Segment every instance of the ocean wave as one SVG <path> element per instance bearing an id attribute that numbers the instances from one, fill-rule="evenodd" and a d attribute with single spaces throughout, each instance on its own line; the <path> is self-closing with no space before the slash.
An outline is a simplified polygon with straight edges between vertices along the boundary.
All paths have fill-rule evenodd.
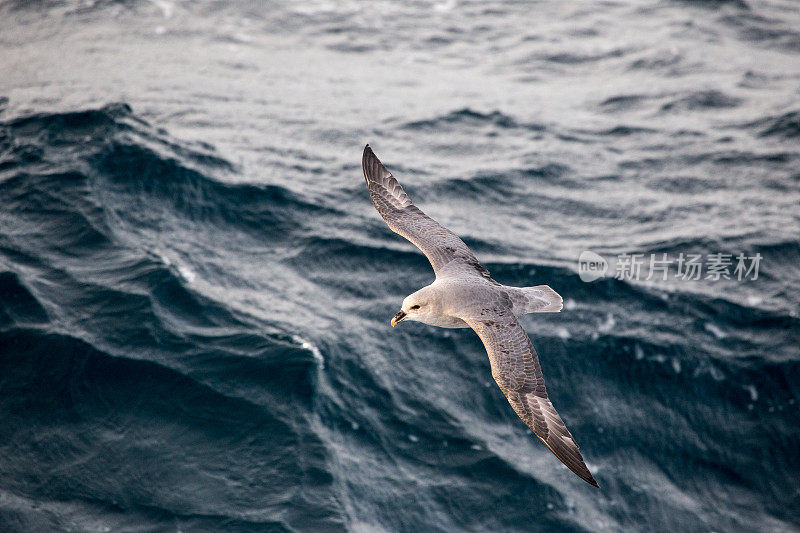
<path id="1" fill-rule="evenodd" d="M 5 143 L 13 147 L 3 159 L 3 168 L 8 172 L 19 166 L 39 163 L 68 168 L 66 172 L 59 174 L 30 175 L 29 170 L 6 181 L 6 187 L 17 181 L 23 191 L 45 189 L 51 194 L 65 196 L 83 194 L 87 203 L 101 199 L 104 210 L 126 209 L 132 201 L 140 203 L 143 210 L 160 207 L 193 220 L 201 219 L 226 224 L 232 224 L 259 232 L 268 231 L 278 237 L 283 230 L 300 225 L 304 215 L 323 208 L 305 201 L 283 187 L 272 185 L 227 184 L 210 176 L 233 171 L 233 166 L 222 158 L 181 145 L 160 134 L 134 115 L 127 104 L 114 104 L 95 110 L 56 114 L 41 114 L 20 118 L 4 124 L 7 137 Z M 76 158 L 65 147 L 74 145 L 78 153 Z M 27 203 L 31 198 L 20 197 L 18 202 Z"/>
<path id="2" fill-rule="evenodd" d="M 0 328 L 5 328 L 11 325 L 20 324 L 25 325 L 46 323 L 48 319 L 47 312 L 27 287 L 25 287 L 17 274 L 13 272 L 0 272 L 0 292 L 3 296 L 0 300 Z"/>
<path id="3" fill-rule="evenodd" d="M 601 101 L 598 105 L 606 112 L 617 112 L 623 110 L 628 110 L 640 107 L 647 101 L 658 97 L 655 96 L 642 94 L 622 94 L 619 95 L 608 97 Z"/>
<path id="4" fill-rule="evenodd" d="M 774 47 L 793 53 L 800 51 L 800 33 L 783 19 L 775 16 L 768 16 L 756 10 L 748 12 L 725 14 L 720 17 L 720 22 L 738 30 L 740 39 L 746 41 Z"/>
<path id="5" fill-rule="evenodd" d="M 551 54 L 546 54 L 540 58 L 549 63 L 569 65 L 580 65 L 586 63 L 591 63 L 609 59 L 617 58 L 625 56 L 628 51 L 621 49 L 612 49 L 605 52 L 594 54 L 579 54 L 566 52 Z M 523 62 L 523 64 L 530 62 L 530 57 Z"/>
<path id="6" fill-rule="evenodd" d="M 3 455 L 13 453 L 14 461 L 3 461 L 3 476 L 17 479 L 12 489 L 43 498 L 87 500 L 121 510 L 136 512 L 144 508 L 160 510 L 147 521 L 186 519 L 219 515 L 218 521 L 230 520 L 256 524 L 280 522 L 283 512 L 295 513 L 302 504 L 286 492 L 287 487 L 295 486 L 299 479 L 310 479 L 306 489 L 315 492 L 326 487 L 331 478 L 318 475 L 313 481 L 308 477 L 310 469 L 327 470 L 319 439 L 294 415 L 266 408 L 218 392 L 192 378 L 153 362 L 113 357 L 75 338 L 33 330 L 5 331 L 0 356 L 2 370 L 0 403 L 5 414 Z M 264 446 L 277 446 L 285 452 L 271 460 L 269 477 L 254 475 L 261 468 Z M 197 468 L 198 464 L 223 460 L 227 467 L 217 474 Z M 45 478 L 24 476 L 34 464 L 51 472 Z M 196 489 L 175 491 L 176 476 L 180 477 L 182 487 L 192 486 Z M 232 515 L 231 503 L 237 500 L 242 504 Z M 33 434 L 39 445 L 24 445 Z M 270 510 L 264 512 L 261 502 L 271 501 Z M 118 462 L 118 458 L 134 456 L 138 460 Z M 164 470 L 163 461 L 172 462 L 174 469 Z M 239 486 L 238 497 L 231 492 L 231 486 Z M 238 448 L 235 458 L 229 454 L 232 447 Z"/>
<path id="7" fill-rule="evenodd" d="M 533 24 L 526 4 L 431 2 L 374 6 L 319 1 L 308 5 L 65 0 L 0 3 L 3 83 L 0 112 L 0 530 L 86 530 L 395 531 L 629 531 L 646 530 L 787 531 L 797 529 L 797 432 L 800 250 L 796 216 L 798 173 L 796 83 L 797 8 L 790 2 L 617 4 L 569 9 L 539 3 Z M 565 297 L 564 310 L 520 318 L 538 353 L 550 396 L 602 487 L 599 492 L 575 479 L 519 419 L 493 380 L 485 349 L 473 331 L 387 323 L 407 294 L 435 279 L 425 256 L 387 227 L 368 200 L 358 159 L 365 142 L 383 145 L 387 164 L 421 208 L 461 235 L 498 282 L 519 286 L 548 284 Z M 622 280 L 610 276 L 587 284 L 578 276 L 578 256 L 584 249 L 603 254 L 762 253 L 759 280 Z"/>
<path id="8" fill-rule="evenodd" d="M 307 202 L 283 187 L 274 185 L 262 186 L 243 184 L 230 185 L 212 179 L 200 172 L 188 168 L 177 161 L 160 155 L 139 145 L 114 143 L 107 146 L 89 161 L 93 171 L 102 181 L 95 186 L 104 187 L 111 208 L 124 208 L 134 199 L 145 208 L 148 203 L 151 209 L 160 204 L 161 209 L 167 209 L 191 220 L 203 220 L 210 223 L 229 224 L 259 232 L 268 232 L 275 237 L 302 224 L 302 220 L 307 214 L 322 210 L 319 206 Z"/>
<path id="9" fill-rule="evenodd" d="M 757 129 L 759 137 L 776 137 L 789 140 L 800 137 L 800 111 L 788 111 L 788 112 L 763 118 L 759 120 L 745 125 L 747 127 L 753 127 Z"/>
<path id="10" fill-rule="evenodd" d="M 501 129 L 513 129 L 520 128 L 532 131 L 541 131 L 545 129 L 543 125 L 528 123 L 520 123 L 512 117 L 497 110 L 484 113 L 467 108 L 463 108 L 432 119 L 420 120 L 406 123 L 401 127 L 412 130 L 441 129 L 452 129 L 458 127 L 493 127 Z"/>
<path id="11" fill-rule="evenodd" d="M 299 226 L 308 214 L 330 212 L 303 200 L 283 187 L 224 183 L 208 175 L 231 171 L 232 166 L 217 156 L 177 143 L 133 115 L 129 105 L 115 104 L 99 109 L 22 117 L 3 123 L 7 147 L 37 145 L 41 157 L 24 161 L 10 148 L 0 158 L 6 164 L 0 186 L 0 195 L 5 207 L 2 217 L 6 230 L 0 237 L 4 265 L 9 269 L 24 268 L 25 277 L 13 271 L 2 273 L 4 289 L 0 322 L 9 327 L 52 323 L 59 329 L 70 329 L 116 355 L 158 360 L 191 356 L 197 363 L 209 354 L 241 361 L 251 375 L 261 375 L 278 390 L 284 384 L 307 401 L 313 389 L 310 379 L 318 355 L 292 342 L 292 335 L 271 324 L 246 315 L 196 290 L 197 275 L 185 263 L 168 259 L 183 253 L 174 247 L 166 256 L 157 234 L 167 228 L 191 224 L 214 225 L 274 242 Z M 273 337 L 238 333 L 252 328 L 256 322 Z M 141 232 L 149 226 L 156 238 Z M 63 313 L 63 309 L 81 309 L 76 313 Z M 269 369 L 256 368 L 269 362 Z M 274 366 L 279 359 L 285 367 Z"/>
<path id="12" fill-rule="evenodd" d="M 672 111 L 694 111 L 731 108 L 737 107 L 741 103 L 741 99 L 726 94 L 718 90 L 704 90 L 694 92 L 690 94 L 679 96 L 661 106 L 661 112 Z"/>

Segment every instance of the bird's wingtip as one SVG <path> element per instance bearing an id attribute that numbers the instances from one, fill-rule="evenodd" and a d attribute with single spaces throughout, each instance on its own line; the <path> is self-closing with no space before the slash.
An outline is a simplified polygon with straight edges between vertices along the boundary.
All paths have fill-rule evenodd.
<path id="1" fill-rule="evenodd" d="M 369 144 L 367 143 L 364 148 L 362 158 L 362 168 L 366 182 L 369 183 L 370 179 L 370 175 L 375 171 L 371 169 L 374 165 L 374 161 L 377 159 Z"/>
<path id="2" fill-rule="evenodd" d="M 593 476 L 588 470 L 588 468 L 587 468 L 585 473 L 579 475 L 583 480 L 594 487 L 599 489 L 600 487 L 599 485 Z"/>

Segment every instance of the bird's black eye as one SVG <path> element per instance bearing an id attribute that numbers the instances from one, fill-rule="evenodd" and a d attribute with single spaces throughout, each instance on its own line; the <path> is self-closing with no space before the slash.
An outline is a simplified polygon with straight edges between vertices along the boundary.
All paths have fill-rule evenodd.
<path id="1" fill-rule="evenodd" d="M 420 305 L 415 305 L 410 308 L 412 310 L 419 309 L 420 307 Z"/>

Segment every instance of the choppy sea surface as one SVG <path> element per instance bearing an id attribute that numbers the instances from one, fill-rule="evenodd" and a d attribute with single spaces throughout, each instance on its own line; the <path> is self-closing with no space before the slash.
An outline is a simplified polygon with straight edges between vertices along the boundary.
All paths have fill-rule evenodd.
<path id="1" fill-rule="evenodd" d="M 513 3 L 477 1 L 406 2 L 36 1 L 0 1 L 0 530 L 16 531 L 800 531 L 800 7 L 791 1 Z M 526 429 L 492 380 L 485 351 L 473 331 L 387 324 L 406 295 L 433 280 L 426 258 L 387 228 L 370 203 L 360 170 L 361 150 L 368 141 L 419 206 L 465 239 L 496 280 L 511 285 L 549 284 L 566 298 L 564 312 L 521 318 L 540 355 L 551 398 L 575 437 L 601 489 L 594 489 L 574 476 Z M 578 256 L 587 249 L 608 258 L 628 254 L 761 254 L 758 279 L 704 279 L 579 279 Z"/>

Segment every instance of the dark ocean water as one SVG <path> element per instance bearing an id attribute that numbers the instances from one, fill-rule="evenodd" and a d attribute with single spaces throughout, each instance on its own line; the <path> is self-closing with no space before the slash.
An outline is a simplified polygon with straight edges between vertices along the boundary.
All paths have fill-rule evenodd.
<path id="1" fill-rule="evenodd" d="M 0 2 L 0 531 L 800 531 L 800 7 L 791 1 L 587 3 L 427 2 L 13 1 Z M 493 382 L 484 350 L 473 331 L 435 329 L 419 324 L 387 325 L 405 295 L 433 280 L 428 262 L 410 244 L 391 233 L 370 204 L 360 171 L 361 149 L 369 141 L 419 206 L 463 237 L 498 281 L 512 285 L 549 284 L 566 298 L 564 312 L 521 319 L 540 355 L 551 398 L 578 442 L 601 490 L 577 479 L 527 430 Z M 578 256 L 586 249 L 611 258 L 623 253 L 762 254 L 758 280 L 579 280 Z"/>

